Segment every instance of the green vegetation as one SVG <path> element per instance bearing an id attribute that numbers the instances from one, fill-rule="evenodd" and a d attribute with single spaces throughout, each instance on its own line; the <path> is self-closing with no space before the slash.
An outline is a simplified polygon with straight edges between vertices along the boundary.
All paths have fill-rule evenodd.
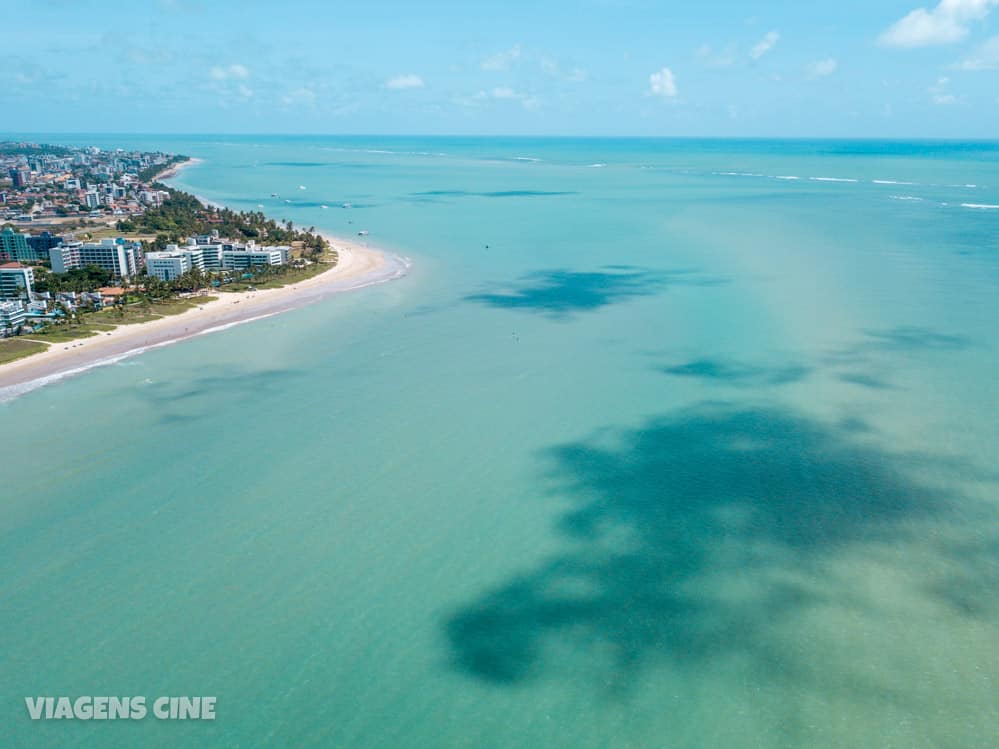
<path id="1" fill-rule="evenodd" d="M 327 249 L 327 242 L 315 232 L 314 226 L 307 230 L 295 229 L 291 221 L 280 223 L 268 218 L 261 212 L 240 212 L 203 205 L 194 195 L 174 189 L 160 183 L 154 183 L 155 188 L 169 192 L 170 196 L 161 206 L 147 209 L 143 214 L 118 223 L 117 228 L 121 231 L 132 231 L 156 236 L 153 242 L 154 249 L 161 249 L 171 243 L 179 243 L 186 237 L 199 234 L 209 234 L 216 229 L 221 236 L 244 241 L 252 239 L 261 244 L 290 244 L 300 241 L 305 257 L 320 256 Z"/>
<path id="2" fill-rule="evenodd" d="M 221 286 L 218 290 L 226 292 L 240 292 L 252 289 L 260 290 L 284 287 L 304 281 L 330 269 L 337 261 L 337 251 L 330 251 L 319 261 L 306 264 L 301 263 L 282 266 L 261 266 L 255 267 L 249 272 L 254 276 L 250 279 L 243 279 L 241 274 L 232 273 L 232 281 Z"/>
<path id="3" fill-rule="evenodd" d="M 127 239 L 132 240 L 140 240 L 150 244 L 155 240 L 155 234 L 139 234 L 135 228 L 130 229 L 122 227 L 127 224 L 132 224 L 128 221 L 120 221 L 115 225 L 105 225 L 99 224 L 93 227 L 86 227 L 84 231 L 76 231 L 76 238 L 87 241 L 98 241 L 102 239 L 117 238 L 127 234 Z"/>
<path id="4" fill-rule="evenodd" d="M 23 337 L 37 341 L 43 341 L 49 343 L 62 343 L 95 336 L 106 330 L 105 326 L 94 328 L 85 324 L 63 324 L 49 324 L 36 331 L 29 333 Z"/>
<path id="5" fill-rule="evenodd" d="M 106 308 L 104 310 L 87 315 L 87 324 L 100 323 L 111 326 L 142 323 L 172 315 L 179 314 L 219 298 L 212 296 L 200 296 L 188 298 L 175 298 L 156 300 L 152 299 L 141 292 L 129 293 L 125 303 Z"/>
<path id="6" fill-rule="evenodd" d="M 168 159 L 166 163 L 158 165 L 151 165 L 140 170 L 136 173 L 140 182 L 147 183 L 153 180 L 157 175 L 173 166 L 188 161 L 189 157 L 181 155 L 174 155 Z"/>
<path id="7" fill-rule="evenodd" d="M 6 339 L 0 339 L 0 364 L 6 363 L 32 355 L 44 351 L 48 348 L 48 344 L 16 338 L 8 338 Z"/>
<path id="8" fill-rule="evenodd" d="M 91 292 L 101 287 L 110 285 L 112 278 L 111 273 L 97 266 L 91 265 L 84 268 L 71 270 L 62 274 L 54 273 L 43 267 L 35 267 L 34 289 L 39 292 Z"/>
<path id="9" fill-rule="evenodd" d="M 9 142 L 4 142 L 0 144 L 0 155 L 8 156 L 13 155 L 30 155 L 51 154 L 57 156 L 67 156 L 72 154 L 72 149 L 67 147 L 44 144 Z"/>
<path id="10" fill-rule="evenodd" d="M 92 313 L 92 317 L 100 322 L 115 325 L 120 325 L 135 324 L 149 322 L 153 320 L 160 319 L 160 315 L 154 314 L 137 306 L 121 307 L 117 307 L 107 308 L 99 312 Z"/>

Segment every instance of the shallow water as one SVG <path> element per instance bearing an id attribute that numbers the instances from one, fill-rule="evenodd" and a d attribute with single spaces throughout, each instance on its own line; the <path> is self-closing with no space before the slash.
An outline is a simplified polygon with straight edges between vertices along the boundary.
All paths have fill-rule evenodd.
<path id="1" fill-rule="evenodd" d="M 67 137 L 59 141 L 173 150 L 205 159 L 174 182 L 208 199 L 348 235 L 368 229 L 370 242 L 413 258 L 410 276 L 90 371 L 0 406 L 11 449 L 0 468 L 5 497 L 0 552 L 0 695 L 13 746 L 688 747 L 993 747 L 999 728 L 994 685 L 999 672 L 999 513 L 996 504 L 999 211 L 969 206 L 999 205 L 999 148 L 996 144 L 559 139 Z M 216 722 L 30 722 L 24 695 L 216 695 Z"/>

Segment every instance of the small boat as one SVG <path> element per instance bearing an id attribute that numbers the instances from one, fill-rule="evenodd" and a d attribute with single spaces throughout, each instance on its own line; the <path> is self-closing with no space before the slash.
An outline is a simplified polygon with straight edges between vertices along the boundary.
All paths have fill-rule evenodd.
<path id="1" fill-rule="evenodd" d="M 320 206 L 323 209 L 328 209 L 328 206 L 324 204 Z"/>
<path id="2" fill-rule="evenodd" d="M 370 233 L 366 230 L 362 230 L 358 232 L 359 237 L 360 236 L 366 236 Z"/>
<path id="3" fill-rule="evenodd" d="M 302 185 L 299 185 L 298 188 L 299 190 L 303 190 L 303 191 L 307 189 L 306 186 Z"/>
<path id="4" fill-rule="evenodd" d="M 342 206 L 343 208 L 348 209 L 352 208 L 352 204 L 348 202 L 346 202 L 342 204 Z"/>
<path id="5" fill-rule="evenodd" d="M 287 204 L 289 204 L 292 202 L 288 199 L 286 199 L 283 201 Z"/>
<path id="6" fill-rule="evenodd" d="M 273 198 L 277 198 L 280 196 L 276 193 L 271 193 L 271 197 Z"/>

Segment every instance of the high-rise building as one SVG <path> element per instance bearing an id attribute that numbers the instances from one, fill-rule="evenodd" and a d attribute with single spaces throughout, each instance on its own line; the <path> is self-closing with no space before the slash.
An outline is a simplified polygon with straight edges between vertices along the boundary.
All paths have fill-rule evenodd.
<path id="1" fill-rule="evenodd" d="M 282 265 L 288 263 L 290 259 L 290 246 L 257 246 L 252 241 L 245 245 L 228 243 L 222 244 L 221 263 L 222 270 L 245 270 L 253 266 L 268 265 Z"/>
<path id="2" fill-rule="evenodd" d="M 15 231 L 10 227 L 5 227 L 0 233 L 0 252 L 2 252 L 11 259 L 20 262 L 29 262 L 35 259 L 32 248 L 28 244 L 27 237 L 19 232 Z"/>
<path id="3" fill-rule="evenodd" d="M 165 252 L 147 252 L 145 257 L 146 267 L 146 273 L 163 281 L 170 281 L 179 277 L 193 268 L 192 259 L 192 253 L 175 249 L 170 251 L 169 247 Z"/>
<path id="4" fill-rule="evenodd" d="M 40 234 L 27 237 L 27 243 L 40 261 L 45 261 L 49 260 L 49 254 L 51 249 L 65 242 L 64 237 L 60 236 L 54 235 L 47 231 L 44 231 Z"/>
<path id="5" fill-rule="evenodd" d="M 138 272 L 141 243 L 133 242 L 118 238 L 86 243 L 76 242 L 67 242 L 50 250 L 50 258 L 53 272 L 59 273 L 94 265 L 110 272 L 116 277 L 133 277 Z"/>
<path id="6" fill-rule="evenodd" d="M 18 167 L 11 169 L 9 173 L 15 188 L 22 188 L 27 186 L 30 184 L 31 174 L 27 168 L 21 167 Z"/>
<path id="7" fill-rule="evenodd" d="M 23 266 L 19 263 L 12 262 L 0 265 L 0 300 L 22 300 L 30 301 L 34 279 L 33 270 L 29 267 Z"/>

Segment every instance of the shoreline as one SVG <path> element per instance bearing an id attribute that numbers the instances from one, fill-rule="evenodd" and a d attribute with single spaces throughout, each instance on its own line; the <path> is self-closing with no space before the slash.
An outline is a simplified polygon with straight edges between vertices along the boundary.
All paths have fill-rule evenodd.
<path id="1" fill-rule="evenodd" d="M 168 345 L 312 304 L 335 294 L 391 281 L 406 275 L 411 265 L 407 258 L 319 232 L 339 254 L 336 266 L 308 279 L 279 288 L 240 292 L 221 292 L 218 298 L 183 312 L 143 323 L 124 324 L 99 335 L 66 343 L 50 343 L 47 350 L 0 365 L 0 404 L 37 388 L 96 367 L 112 364 L 150 349 Z M 175 177 L 178 170 L 201 161 L 193 159 L 169 169 Z"/>
<path id="2" fill-rule="evenodd" d="M 167 180 L 177 177 L 180 171 L 186 168 L 203 162 L 205 160 L 195 157 L 189 157 L 186 161 L 170 165 L 154 175 L 149 181 L 150 184 L 159 181 Z"/>

